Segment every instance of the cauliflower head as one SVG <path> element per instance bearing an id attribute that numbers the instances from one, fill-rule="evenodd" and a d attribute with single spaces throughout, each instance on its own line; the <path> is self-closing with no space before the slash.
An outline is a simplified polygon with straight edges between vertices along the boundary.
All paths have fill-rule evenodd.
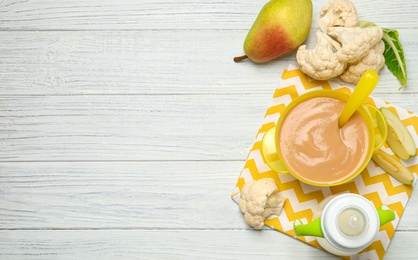
<path id="1" fill-rule="evenodd" d="M 316 40 L 317 44 L 314 49 L 310 50 L 306 48 L 306 45 L 299 46 L 296 56 L 297 61 L 300 68 L 303 72 L 314 79 L 319 80 L 326 80 L 341 75 L 346 67 L 346 63 L 339 61 L 333 49 L 340 49 L 341 45 L 319 30 L 316 33 Z"/>
<path id="2" fill-rule="evenodd" d="M 330 0 L 327 4 L 322 7 L 320 14 L 320 18 L 316 21 L 320 28 L 316 33 L 316 39 L 317 45 L 312 49 L 307 49 L 307 45 L 301 45 L 298 49 L 296 55 L 296 59 L 300 69 L 307 75 L 316 80 L 326 80 L 340 76 L 341 80 L 351 83 L 357 83 L 366 70 L 372 70 L 379 72 L 385 64 L 384 51 L 385 46 L 382 40 L 384 32 L 382 27 L 373 24 L 366 26 L 358 24 L 357 19 L 357 12 L 353 3 L 349 0 Z"/>
<path id="3" fill-rule="evenodd" d="M 261 229 L 264 225 L 264 220 L 268 217 L 272 215 L 279 215 L 285 202 L 285 198 L 280 197 L 277 193 L 278 189 L 273 178 L 266 178 L 255 181 L 253 180 L 246 183 L 241 191 L 241 196 L 239 202 L 239 207 L 244 215 L 245 220 L 248 224 L 256 229 Z"/>
<path id="4" fill-rule="evenodd" d="M 385 59 L 383 54 L 385 47 L 384 42 L 380 41 L 371 48 L 367 55 L 355 63 L 349 64 L 347 68 L 340 77 L 343 81 L 353 83 L 358 83 L 361 77 L 366 71 L 370 69 L 379 72 L 383 67 L 385 63 Z"/>
<path id="5" fill-rule="evenodd" d="M 357 27 L 333 27 L 328 30 L 328 35 L 335 38 L 342 44 L 342 48 L 336 53 L 338 59 L 342 62 L 349 63 L 353 63 L 359 60 L 368 54 L 372 46 L 376 44 L 381 41 L 383 34 L 383 29 L 379 26 L 372 27 L 365 28 Z"/>
<path id="6" fill-rule="evenodd" d="M 322 32 L 327 33 L 328 28 L 337 26 L 350 27 L 355 27 L 357 23 L 357 12 L 355 7 L 353 3 L 349 0 L 332 0 L 322 7 L 320 14 L 322 16 L 317 20 L 317 24 L 318 24 Z"/>

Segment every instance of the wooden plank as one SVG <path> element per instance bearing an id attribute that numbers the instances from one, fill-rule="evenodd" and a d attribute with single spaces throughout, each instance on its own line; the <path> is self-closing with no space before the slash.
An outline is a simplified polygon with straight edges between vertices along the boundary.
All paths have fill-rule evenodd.
<path id="1" fill-rule="evenodd" d="M 7 0 L 0 2 L 0 14 L 1 18 L 0 29 L 5 30 L 101 30 L 105 29 L 122 30 L 146 30 L 213 29 L 248 29 L 266 1 L 237 0 L 220 2 L 209 0 L 196 1 L 188 0 L 178 1 L 174 3 L 170 1 L 157 1 L 145 0 L 141 1 L 127 0 L 114 1 L 108 0 L 103 1 L 97 0 L 86 1 L 78 0 L 70 0 L 56 1 L 52 0 L 32 1 Z M 386 1 L 378 5 L 359 0 L 353 0 L 360 18 L 378 23 L 391 28 L 403 28 L 416 27 L 418 3 L 414 1 L 401 4 L 394 1 Z M 314 13 L 314 20 L 319 17 L 319 11 L 329 0 L 313 0 Z"/>
<path id="2" fill-rule="evenodd" d="M 270 94 L 277 85 L 283 70 L 290 64 L 296 65 L 295 51 L 285 55 L 281 58 L 265 64 L 257 64 L 247 61 L 237 64 L 232 61 L 233 57 L 243 54 L 242 47 L 246 32 L 233 30 L 181 31 L 54 31 L 18 32 L 0 31 L 0 95 L 77 94 L 233 94 L 241 93 L 245 94 L 259 93 Z M 418 51 L 415 37 L 418 33 L 418 28 L 400 29 L 400 35 L 405 51 L 409 74 L 408 87 L 399 93 L 417 93 L 418 77 L 413 71 L 418 65 L 418 57 L 414 55 L 407 55 Z M 401 84 L 385 67 L 380 74 L 380 82 L 374 93 L 396 92 Z M 306 43 L 312 49 L 316 41 L 312 32 Z"/>
<path id="3" fill-rule="evenodd" d="M 242 229 L 248 228 L 237 206 L 230 197 L 244 162 L 162 162 L 152 163 L 37 163 L 0 163 L 0 229 L 107 229 L 111 228 L 130 229 L 229 229 L 233 228 Z"/>
<path id="4" fill-rule="evenodd" d="M 244 163 L 240 162 L 164 162 L 130 163 L 126 162 L 110 163 L 77 162 L 71 163 L 60 162 L 54 163 L 0 163 L 0 229 L 158 229 L 236 229 L 240 230 L 251 229 L 245 222 L 238 207 L 230 197 Z M 408 231 L 418 231 L 415 208 L 418 207 L 418 194 L 414 192 L 397 230 Z"/>
<path id="5" fill-rule="evenodd" d="M 187 160 L 244 160 L 247 155 L 262 122 L 264 114 L 271 101 L 272 93 L 268 95 L 158 95 L 72 95 L 56 96 L 52 95 L 28 96 L 0 96 L 0 138 L 1 142 L 0 161 L 97 161 L 134 160 L 138 161 Z M 417 94 L 403 95 L 382 94 L 378 96 L 384 99 L 389 98 L 393 103 L 418 112 Z"/>
<path id="6" fill-rule="evenodd" d="M 194 259 L 198 258 L 209 259 L 296 259 L 336 259 L 336 257 L 282 234 L 272 231 L 213 230 L 79 230 L 47 230 L 29 231 L 0 231 L 0 258 L 5 259 L 58 259 L 132 259 L 136 258 L 143 259 Z M 385 259 L 413 259 L 412 253 L 418 236 L 415 232 L 397 232 L 394 237 L 385 256 Z"/>
<path id="7" fill-rule="evenodd" d="M 226 31 L 200 31 L 154 32 L 156 31 L 126 32 L 85 32 L 0 32 L 0 54 L 2 58 L 0 65 L 0 89 L 2 94 L 129 94 L 220 93 L 243 93 L 252 89 L 257 92 L 264 86 L 275 87 L 278 82 L 265 74 L 275 75 L 280 72 L 276 69 L 268 71 L 264 66 L 259 66 L 260 71 L 251 63 L 235 64 L 232 59 L 236 55 L 241 55 L 243 37 L 242 33 Z M 271 70 L 274 65 L 267 65 Z M 215 79 L 212 75 L 219 75 Z"/>
<path id="8" fill-rule="evenodd" d="M 0 113 L 2 117 L 0 128 L 0 138 L 2 146 L 0 153 L 0 160 L 7 161 L 61 160 L 65 161 L 116 160 L 214 160 L 244 159 L 254 138 L 264 114 L 264 109 L 253 109 L 259 102 L 255 96 L 239 95 L 239 102 L 235 96 L 163 95 L 128 96 L 124 95 L 98 96 L 84 95 L 82 96 L 12 96 L 0 98 Z"/>
<path id="9" fill-rule="evenodd" d="M 312 259 L 312 257 L 321 257 L 321 259 L 335 259 L 335 257 L 319 250 L 303 244 L 296 240 L 279 233 L 265 231 L 264 232 L 235 230 L 113 230 L 85 231 L 57 230 L 55 231 L 0 231 L 0 257 L 5 258 L 9 257 L 30 259 L 37 258 L 41 255 L 43 259 L 53 258 L 84 259 L 114 258 L 121 259 L 130 259 L 134 258 L 147 259 L 194 259 L 198 258 L 209 259 L 254 259 L 254 257 L 265 259 L 276 259 L 280 255 L 288 257 L 286 258 L 297 256 L 302 259 Z"/>
<path id="10" fill-rule="evenodd" d="M 266 96 L 252 95 L 218 95 L 202 97 L 198 95 L 136 96 L 115 95 L 109 96 L 98 96 L 85 95 L 81 96 L 0 96 L 0 112 L 2 119 L 0 126 L 0 138 L 2 146 L 0 153 L 0 161 L 25 161 L 60 160 L 64 161 L 115 160 L 240 160 L 245 158 L 260 126 L 266 109 L 270 104 L 271 98 Z M 418 112 L 416 101 L 418 93 L 407 97 L 388 95 L 382 97 L 390 97 L 392 102 Z"/>

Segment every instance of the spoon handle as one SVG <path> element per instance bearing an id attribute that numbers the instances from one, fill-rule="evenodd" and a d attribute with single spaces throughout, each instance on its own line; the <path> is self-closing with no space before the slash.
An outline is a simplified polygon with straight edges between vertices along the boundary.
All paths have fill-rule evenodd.
<path id="1" fill-rule="evenodd" d="M 378 81 L 378 74 L 373 70 L 367 70 L 362 76 L 346 104 L 338 120 L 338 124 L 340 128 L 345 125 L 352 115 L 363 102 L 371 93 L 376 86 Z"/>

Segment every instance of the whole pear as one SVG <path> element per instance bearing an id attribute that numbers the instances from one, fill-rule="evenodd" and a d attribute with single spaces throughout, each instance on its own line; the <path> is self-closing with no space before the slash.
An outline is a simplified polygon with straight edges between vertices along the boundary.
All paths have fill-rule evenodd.
<path id="1" fill-rule="evenodd" d="M 234 58 L 234 61 L 237 62 L 248 58 L 257 63 L 261 63 L 266 62 L 295 49 L 301 45 L 305 41 L 309 34 L 312 21 L 312 4 L 311 0 L 270 0 L 261 10 L 248 33 L 244 42 L 244 51 L 246 55 Z"/>

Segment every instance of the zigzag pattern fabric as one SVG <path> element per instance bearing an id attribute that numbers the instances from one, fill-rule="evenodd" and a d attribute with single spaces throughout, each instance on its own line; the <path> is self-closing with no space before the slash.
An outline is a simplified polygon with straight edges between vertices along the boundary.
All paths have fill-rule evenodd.
<path id="1" fill-rule="evenodd" d="M 372 161 L 368 165 L 364 171 L 352 181 L 342 185 L 330 187 L 316 187 L 302 183 L 289 174 L 278 174 L 272 171 L 264 160 L 260 152 L 262 139 L 265 132 L 275 125 L 280 115 L 288 104 L 298 96 L 308 91 L 320 89 L 329 89 L 351 93 L 352 89 L 336 82 L 311 80 L 296 67 L 290 65 L 283 73 L 278 87 L 275 91 L 272 103 L 266 112 L 263 123 L 257 133 L 255 141 L 249 153 L 244 166 L 240 174 L 235 188 L 231 196 L 234 201 L 238 203 L 240 195 L 240 191 L 245 183 L 251 180 L 256 180 L 264 178 L 273 178 L 278 186 L 279 194 L 287 199 L 280 215 L 271 217 L 265 220 L 265 225 L 319 249 L 323 250 L 319 245 L 314 237 L 296 237 L 293 230 L 293 224 L 296 219 L 300 219 L 304 223 L 310 222 L 317 205 L 325 198 L 331 195 L 347 192 L 359 194 L 370 200 L 378 208 L 384 203 L 396 212 L 396 219 L 382 226 L 375 241 L 367 248 L 355 256 L 347 257 L 341 259 L 382 259 L 389 245 L 416 183 L 418 168 L 418 157 L 411 158 L 403 163 L 414 173 L 415 181 L 413 185 L 404 185 L 386 173 Z M 411 133 L 417 145 L 418 143 L 418 117 L 410 111 L 392 105 L 388 102 L 371 97 L 365 101 L 378 107 L 388 107 L 398 115 Z M 389 147 L 385 144 L 381 149 L 393 155 Z"/>

